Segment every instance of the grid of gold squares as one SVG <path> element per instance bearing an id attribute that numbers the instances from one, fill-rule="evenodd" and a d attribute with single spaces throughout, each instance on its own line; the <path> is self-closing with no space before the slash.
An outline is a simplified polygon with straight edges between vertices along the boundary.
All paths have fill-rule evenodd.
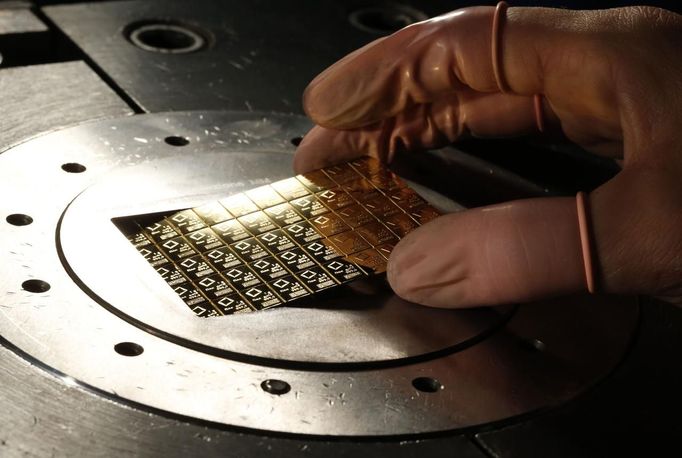
<path id="1" fill-rule="evenodd" d="M 276 182 L 197 207 L 161 217 L 141 215 L 115 219 L 131 242 L 197 316 L 208 317 L 255 311 L 278 306 L 359 278 L 385 272 L 387 259 L 396 242 L 416 227 L 436 217 L 440 214 L 397 176 L 374 159 L 363 158 Z"/>

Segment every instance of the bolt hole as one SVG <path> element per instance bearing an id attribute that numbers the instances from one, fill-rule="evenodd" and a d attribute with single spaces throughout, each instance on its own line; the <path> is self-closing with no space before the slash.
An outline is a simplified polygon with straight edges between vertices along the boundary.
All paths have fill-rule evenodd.
<path id="1" fill-rule="evenodd" d="M 530 339 L 526 340 L 521 340 L 521 346 L 525 349 L 530 351 L 534 351 L 541 352 L 546 349 L 546 344 L 542 341 L 538 339 Z"/>
<path id="2" fill-rule="evenodd" d="M 303 137 L 302 136 L 298 136 L 296 137 L 295 137 L 290 140 L 291 144 L 297 147 L 299 146 L 303 139 Z"/>
<path id="3" fill-rule="evenodd" d="M 63 170 L 69 173 L 82 173 L 86 171 L 86 167 L 84 165 L 77 163 L 66 163 L 61 166 L 62 170 Z"/>
<path id="4" fill-rule="evenodd" d="M 10 224 L 16 226 L 24 226 L 29 225 L 33 222 L 33 218 L 31 216 L 23 214 L 11 214 L 6 217 L 6 221 Z"/>
<path id="5" fill-rule="evenodd" d="M 287 382 L 275 379 L 269 379 L 261 382 L 261 388 L 266 392 L 275 395 L 282 395 L 287 393 L 291 390 L 291 386 Z"/>
<path id="6" fill-rule="evenodd" d="M 186 26 L 171 22 L 156 22 L 139 23 L 128 26 L 125 33 L 129 41 L 141 49 L 148 51 L 167 54 L 181 54 L 194 52 L 203 48 L 206 44 L 207 40 L 198 32 Z"/>
<path id="7" fill-rule="evenodd" d="M 434 393 L 444 388 L 441 383 L 437 379 L 429 377 L 417 377 L 412 382 L 413 387 L 421 392 Z"/>
<path id="8" fill-rule="evenodd" d="M 396 5 L 391 7 L 372 7 L 362 8 L 352 12 L 349 16 L 349 20 L 351 24 L 362 31 L 374 34 L 383 35 L 389 34 L 401 29 L 411 24 L 427 19 L 425 14 L 415 9 L 400 5 Z"/>
<path id="9" fill-rule="evenodd" d="M 133 357 L 141 355 L 144 351 L 144 349 L 141 345 L 131 342 L 122 342 L 115 345 L 114 349 L 118 354 L 129 357 Z"/>
<path id="10" fill-rule="evenodd" d="M 33 293 L 42 293 L 46 292 L 51 288 L 50 284 L 44 281 L 37 279 L 30 279 L 22 283 L 22 288 L 27 291 Z"/>
<path id="11" fill-rule="evenodd" d="M 169 136 L 164 139 L 164 141 L 169 145 L 179 147 L 188 145 L 190 142 L 187 138 L 179 136 Z"/>

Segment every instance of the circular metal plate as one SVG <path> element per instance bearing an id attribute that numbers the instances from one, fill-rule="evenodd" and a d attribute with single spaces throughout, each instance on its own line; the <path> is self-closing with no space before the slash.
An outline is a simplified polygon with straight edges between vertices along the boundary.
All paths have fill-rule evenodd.
<path id="1" fill-rule="evenodd" d="M 350 436 L 412 434 L 456 429 L 503 419 L 566 401 L 609 372 L 625 352 L 637 315 L 637 306 L 630 299 L 578 298 L 520 307 L 507 324 L 495 332 L 510 310 L 447 311 L 426 309 L 397 300 L 381 287 L 377 291 L 359 286 L 312 308 L 286 308 L 244 316 L 206 319 L 194 318 L 147 266 L 110 222 L 110 217 L 187 207 L 251 186 L 290 176 L 291 140 L 310 127 L 304 118 L 284 115 L 209 112 L 143 115 L 89 124 L 42 136 L 0 154 L 1 215 L 30 215 L 32 224 L 16 225 L 4 221 L 0 226 L 0 250 L 4 255 L 0 285 L 0 334 L 35 359 L 72 379 L 137 403 L 186 416 L 231 425 L 282 432 Z M 277 395 L 262 388 L 264 380 L 286 381 L 291 391 Z M 163 139 L 173 135 L 189 138 L 187 146 L 169 146 Z M 30 279 L 45 282 L 50 288 L 25 286 Z"/>
<path id="2" fill-rule="evenodd" d="M 194 207 L 267 182 L 269 177 L 290 174 L 290 145 L 282 152 L 263 151 L 250 142 L 218 152 L 199 149 L 192 152 L 162 145 L 145 152 L 143 163 L 112 170 L 77 197 L 65 212 L 58 232 L 58 245 L 66 265 L 73 275 L 101 304 L 144 328 L 191 347 L 240 359 L 258 358 L 262 363 L 279 366 L 288 363 L 365 366 L 370 363 L 398 364 L 404 359 L 417 358 L 461 348 L 484 333 L 488 333 L 507 318 L 509 308 L 499 310 L 483 309 L 456 312 L 419 306 L 400 299 L 381 281 L 364 281 L 306 301 L 304 307 L 283 307 L 264 312 L 209 319 L 195 317 L 175 293 L 148 264 L 112 223 L 112 219 L 133 214 L 146 214 Z M 443 206 L 445 198 L 441 197 L 438 202 Z"/>

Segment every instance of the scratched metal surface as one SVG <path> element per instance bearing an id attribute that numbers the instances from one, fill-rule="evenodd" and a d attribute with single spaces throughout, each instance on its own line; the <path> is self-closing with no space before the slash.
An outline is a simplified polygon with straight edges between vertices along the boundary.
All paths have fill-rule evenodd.
<path id="1" fill-rule="evenodd" d="M 2 100 L 2 113 L 0 117 L 0 151 L 28 138 L 63 127 L 102 118 L 128 115 L 133 112 L 84 62 L 68 62 L 22 67 L 0 69 L 0 100 Z"/>
<path id="2" fill-rule="evenodd" d="M 46 14 L 133 99 L 146 111 L 158 111 L 204 109 L 259 110 L 301 113 L 300 99 L 303 89 L 316 74 L 342 56 L 381 35 L 359 31 L 348 22 L 348 14 L 356 8 L 386 4 L 392 2 L 317 0 L 276 1 L 258 0 L 246 2 L 233 0 L 217 2 L 209 0 L 187 1 L 152 0 L 148 1 L 126 1 L 54 6 L 45 8 Z M 121 32 L 127 25 L 151 18 L 176 20 L 204 31 L 212 45 L 196 53 L 179 55 L 153 53 L 133 46 Z M 429 16 L 452 10 L 452 3 L 441 0 L 419 1 L 406 1 Z"/>
<path id="3" fill-rule="evenodd" d="M 485 456 L 464 436 L 393 441 L 371 441 L 331 440 L 273 436 L 263 432 L 222 429 L 213 425 L 190 422 L 133 408 L 74 386 L 35 367 L 4 347 L 0 347 L 0 382 L 2 389 L 0 400 L 0 456 L 11 458 L 18 457 L 110 457 L 114 456 L 157 457 L 183 457 L 187 456 L 214 457 L 279 457 L 302 456 L 314 458 L 372 456 L 381 456 L 401 458 L 424 456 L 439 458 L 481 458 Z"/>
<path id="4" fill-rule="evenodd" d="M 41 21 L 28 9 L 20 8 L 3 9 L 2 3 L 0 3 L 0 35 L 28 33 L 33 32 L 42 32 L 48 30 L 47 26 Z"/>

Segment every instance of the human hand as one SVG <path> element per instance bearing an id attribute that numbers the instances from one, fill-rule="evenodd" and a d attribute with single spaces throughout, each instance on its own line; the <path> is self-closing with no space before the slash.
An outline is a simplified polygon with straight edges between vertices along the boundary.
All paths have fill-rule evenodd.
<path id="1" fill-rule="evenodd" d="M 623 159 L 623 171 L 590 194 L 591 236 L 596 250 L 594 256 L 599 291 L 614 293 L 648 293 L 678 301 L 682 300 L 682 70 L 682 17 L 661 9 L 640 7 L 595 11 L 575 11 L 541 8 L 509 8 L 502 34 L 502 69 L 511 91 L 500 93 L 491 62 L 491 32 L 494 7 L 479 7 L 460 10 L 406 28 L 350 54 L 319 75 L 306 89 L 303 106 L 317 125 L 306 136 L 296 152 L 294 167 L 299 173 L 366 154 L 388 162 L 398 153 L 442 147 L 468 134 L 481 137 L 520 135 L 536 130 L 532 96 L 543 93 L 546 124 L 593 153 Z M 409 234 L 395 248 L 388 263 L 388 279 L 395 292 L 408 300 L 432 306 L 461 307 L 523 301 L 585 290 L 585 274 L 574 198 L 545 198 L 516 201 L 442 216 Z"/>

